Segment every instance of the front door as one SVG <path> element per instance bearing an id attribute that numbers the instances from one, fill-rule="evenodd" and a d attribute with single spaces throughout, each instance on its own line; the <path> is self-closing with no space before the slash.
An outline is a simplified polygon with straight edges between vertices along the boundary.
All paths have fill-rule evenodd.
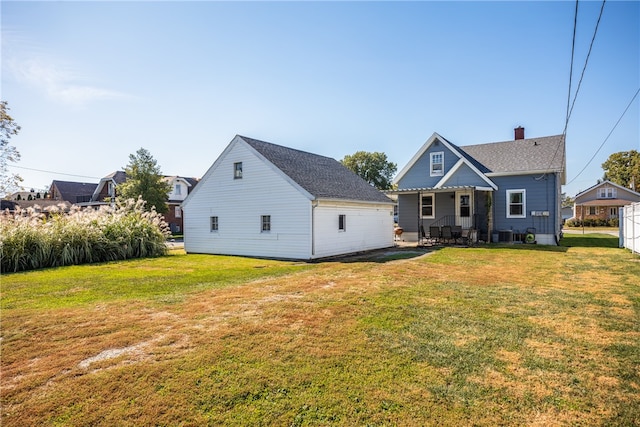
<path id="1" fill-rule="evenodd" d="M 472 210 L 473 202 L 473 191 L 457 191 L 455 196 L 456 200 L 456 225 L 460 225 L 463 229 L 467 229 L 473 226 L 473 214 Z"/>

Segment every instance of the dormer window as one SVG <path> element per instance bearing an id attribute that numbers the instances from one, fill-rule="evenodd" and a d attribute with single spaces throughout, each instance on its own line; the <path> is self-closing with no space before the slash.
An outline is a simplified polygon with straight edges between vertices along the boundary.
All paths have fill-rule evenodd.
<path id="1" fill-rule="evenodd" d="M 444 152 L 434 152 L 430 154 L 430 176 L 440 176 L 444 175 Z"/>
<path id="2" fill-rule="evenodd" d="M 181 195 L 181 186 L 180 184 L 176 184 L 175 187 L 175 194 L 177 195 Z"/>
<path id="3" fill-rule="evenodd" d="M 234 179 L 242 179 L 242 162 L 237 162 L 235 163 L 234 164 Z"/>

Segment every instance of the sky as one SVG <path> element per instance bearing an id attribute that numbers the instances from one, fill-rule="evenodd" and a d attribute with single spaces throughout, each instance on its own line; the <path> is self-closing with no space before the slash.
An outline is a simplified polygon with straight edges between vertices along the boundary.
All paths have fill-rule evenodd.
<path id="1" fill-rule="evenodd" d="M 1 5 L 1 99 L 8 102 L 10 116 L 23 128 L 11 141 L 23 156 L 9 171 L 22 175 L 24 188 L 46 189 L 53 180 L 93 182 L 128 165 L 130 155 L 145 147 L 166 175 L 201 177 L 237 134 L 339 159 L 357 151 L 384 152 L 400 171 L 435 131 L 459 146 L 513 140 L 515 127 L 524 126 L 526 138 L 563 134 L 571 83 L 571 100 L 576 93 L 602 3 L 598 1 L 579 1 L 572 71 L 571 67 L 575 1 L 325 2 L 182 2 L 2 1 Z M 602 164 L 612 152 L 640 150 L 640 94 L 629 104 L 640 87 L 640 1 L 607 1 L 566 130 L 567 184 L 562 189 L 569 197 L 596 184 L 603 175 Z M 608 138 L 627 106 L 628 110 Z"/>

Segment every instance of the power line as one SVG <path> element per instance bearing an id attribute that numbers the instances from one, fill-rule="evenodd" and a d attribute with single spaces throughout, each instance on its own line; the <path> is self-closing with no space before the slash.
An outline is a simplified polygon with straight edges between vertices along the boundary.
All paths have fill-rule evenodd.
<path id="1" fill-rule="evenodd" d="M 573 65 L 574 59 L 575 45 L 577 25 L 578 7 L 578 0 L 576 0 L 575 6 L 574 19 L 574 24 L 572 42 L 570 69 L 569 84 L 567 100 L 567 108 L 565 122 L 563 136 L 566 132 L 570 114 L 571 92 L 572 85 Z"/>
<path id="2" fill-rule="evenodd" d="M 52 174 L 70 176 L 83 178 L 87 178 L 100 180 L 102 178 L 98 177 L 95 177 L 80 175 L 66 173 L 60 172 L 51 171 L 39 169 L 20 166 L 14 165 L 8 165 L 10 164 L 6 165 L 9 167 L 27 170 Z"/>
<path id="3" fill-rule="evenodd" d="M 600 145 L 594 154 L 591 158 L 579 173 L 570 181 L 565 185 L 571 184 L 590 164 L 607 141 L 618 125 L 640 92 L 640 88 L 638 88 L 631 100 L 609 133 L 602 143 Z"/>
<path id="4" fill-rule="evenodd" d="M 576 101 L 578 93 L 580 89 L 589 59 L 596 36 L 601 18 L 602 16 L 606 0 L 603 0 L 600 11 L 589 48 L 582 71 L 576 90 L 571 107 L 567 114 L 564 133 L 566 133 L 566 129 Z"/>

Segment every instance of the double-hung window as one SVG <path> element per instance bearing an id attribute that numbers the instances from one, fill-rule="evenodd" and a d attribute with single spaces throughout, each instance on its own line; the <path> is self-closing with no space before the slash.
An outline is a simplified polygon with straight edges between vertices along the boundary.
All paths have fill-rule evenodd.
<path id="1" fill-rule="evenodd" d="M 444 175 L 444 152 L 434 152 L 430 154 L 430 176 L 440 176 Z"/>
<path id="2" fill-rule="evenodd" d="M 421 213 L 423 218 L 435 218 L 435 194 L 423 194 L 421 198 Z"/>
<path id="3" fill-rule="evenodd" d="M 262 215 L 261 218 L 261 232 L 269 232 L 271 229 L 271 219 L 270 215 Z"/>
<path id="4" fill-rule="evenodd" d="M 210 217 L 210 231 L 213 232 L 217 232 L 219 228 L 219 223 L 218 216 L 214 216 Z"/>
<path id="5" fill-rule="evenodd" d="M 507 218 L 526 218 L 526 192 L 523 188 L 518 190 L 506 190 L 507 202 L 507 210 L 506 214 Z"/>

